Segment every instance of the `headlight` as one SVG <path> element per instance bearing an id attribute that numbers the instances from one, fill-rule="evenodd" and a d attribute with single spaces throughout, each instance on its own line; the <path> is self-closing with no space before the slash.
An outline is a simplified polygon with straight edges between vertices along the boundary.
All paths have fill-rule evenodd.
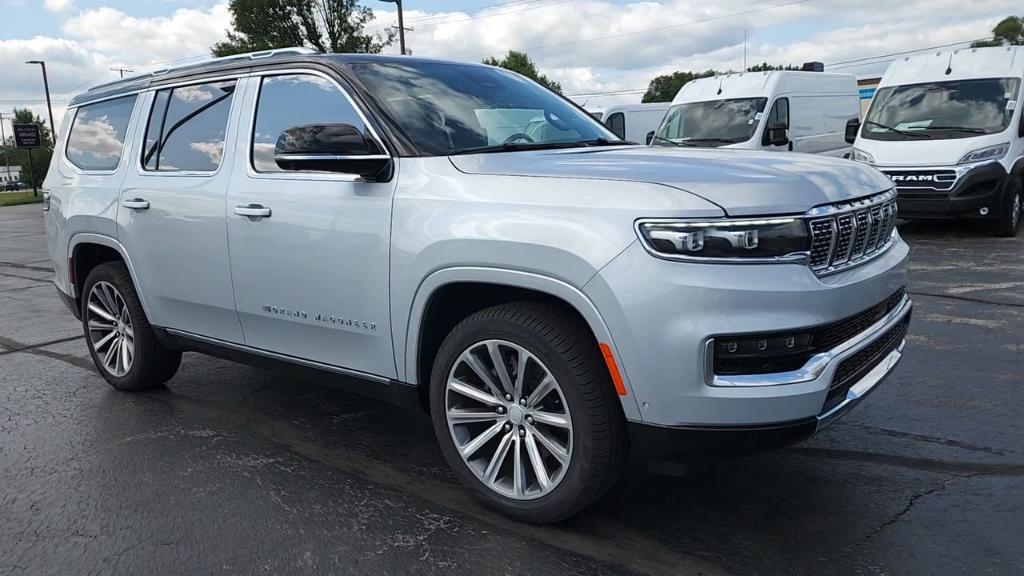
<path id="1" fill-rule="evenodd" d="M 852 149 L 851 159 L 855 161 L 865 163 L 874 166 L 875 164 L 875 160 L 872 155 L 864 151 L 857 148 Z"/>
<path id="2" fill-rule="evenodd" d="M 962 164 L 975 163 L 985 161 L 996 161 L 1002 159 L 1007 153 L 1010 147 L 1010 143 L 1003 143 L 1001 144 L 979 149 L 966 154 L 957 164 Z"/>
<path id="3" fill-rule="evenodd" d="M 647 249 L 658 256 L 674 259 L 712 262 L 724 259 L 751 261 L 800 261 L 804 259 L 809 248 L 808 234 L 805 222 L 802 218 L 775 218 L 740 220 L 674 221 L 657 220 L 641 221 L 638 225 L 638 231 Z"/>

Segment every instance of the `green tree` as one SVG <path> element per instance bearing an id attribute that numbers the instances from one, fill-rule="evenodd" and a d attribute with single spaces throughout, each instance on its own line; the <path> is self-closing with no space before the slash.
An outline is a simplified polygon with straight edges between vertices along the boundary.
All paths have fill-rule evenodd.
<path id="1" fill-rule="evenodd" d="M 987 40 L 983 40 L 972 43 L 972 47 L 986 47 L 1010 45 L 1024 45 L 1024 17 L 1016 16 L 1008 16 L 999 22 L 992 30 L 993 39 Z"/>
<path id="2" fill-rule="evenodd" d="M 27 149 L 15 148 L 15 141 L 13 135 L 7 130 L 5 146 L 0 147 L 0 172 L 8 165 L 21 167 L 21 181 L 28 185 L 33 181 L 29 176 L 34 176 L 35 185 L 41 186 L 47 172 L 54 147 L 52 135 L 48 125 L 44 123 L 43 118 L 32 113 L 32 110 L 26 109 L 14 109 L 12 124 L 38 124 L 40 128 L 42 147 L 32 149 L 32 174 L 29 173 L 29 154 Z"/>
<path id="3" fill-rule="evenodd" d="M 671 102 L 682 87 L 687 83 L 695 79 L 714 76 L 719 73 L 714 70 L 707 70 L 702 72 L 676 71 L 671 74 L 658 76 L 651 80 L 648 88 L 642 99 L 642 103 L 657 102 Z"/>
<path id="4" fill-rule="evenodd" d="M 798 71 L 802 69 L 801 66 L 791 65 L 774 65 L 765 62 L 751 66 L 746 69 L 749 72 L 757 72 L 781 70 L 794 70 Z"/>
<path id="5" fill-rule="evenodd" d="M 213 45 L 212 52 L 217 56 L 296 46 L 311 47 L 322 52 L 363 53 L 378 53 L 393 42 L 396 32 L 390 31 L 384 36 L 364 33 L 364 27 L 373 17 L 372 9 L 358 5 L 357 0 L 231 0 L 230 5 L 234 30 L 227 32 L 227 40 Z"/>
<path id="6" fill-rule="evenodd" d="M 489 57 L 482 61 L 484 64 L 495 66 L 510 70 L 532 79 L 537 82 L 554 91 L 561 93 L 562 89 L 561 84 L 551 79 L 539 71 L 535 64 L 525 52 L 510 50 L 501 60 L 495 57 Z"/>

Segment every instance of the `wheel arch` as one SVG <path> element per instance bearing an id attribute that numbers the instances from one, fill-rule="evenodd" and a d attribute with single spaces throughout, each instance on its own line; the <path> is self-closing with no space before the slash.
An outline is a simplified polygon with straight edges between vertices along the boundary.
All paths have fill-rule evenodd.
<path id="1" fill-rule="evenodd" d="M 528 299 L 545 301 L 561 306 L 581 318 L 591 331 L 597 343 L 607 344 L 617 365 L 627 394 L 619 398 L 627 419 L 639 419 L 639 409 L 611 334 L 598 310 L 586 295 L 575 287 L 560 280 L 531 272 L 481 267 L 458 267 L 436 271 L 422 281 L 417 290 L 410 309 L 404 345 L 404 381 L 418 386 L 424 399 L 429 388 L 429 376 L 436 351 L 451 328 L 464 318 L 480 309 L 507 302 Z M 479 298 L 471 302 L 461 297 L 471 288 L 478 292 Z M 453 310 L 443 310 L 445 303 L 461 303 Z"/>
<path id="2" fill-rule="evenodd" d="M 69 264 L 68 270 L 69 278 L 69 283 L 75 291 L 72 295 L 75 299 L 76 303 L 80 305 L 81 291 L 89 271 L 97 265 L 104 262 L 118 260 L 124 263 L 130 276 L 143 309 L 147 317 L 151 318 L 150 312 L 133 266 L 125 248 L 116 239 L 103 235 L 91 233 L 77 233 L 70 239 L 68 248 Z"/>

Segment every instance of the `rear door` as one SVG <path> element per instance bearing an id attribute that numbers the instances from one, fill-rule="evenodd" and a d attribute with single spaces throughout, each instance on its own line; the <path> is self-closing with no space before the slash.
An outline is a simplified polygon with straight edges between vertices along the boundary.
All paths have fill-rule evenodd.
<path id="1" fill-rule="evenodd" d="M 336 81 L 318 72 L 298 70 L 262 73 L 248 79 L 245 122 L 235 145 L 235 174 L 228 197 L 228 232 L 235 299 L 247 346 L 365 374 L 394 377 L 396 372 L 389 321 L 389 249 L 392 197 L 397 177 L 384 183 L 367 182 L 348 174 L 281 170 L 274 161 L 274 148 L 280 134 L 291 127 L 344 123 L 354 126 L 368 138 L 377 138 L 359 110 Z"/>
<path id="2" fill-rule="evenodd" d="M 225 201 L 233 160 L 231 154 L 224 154 L 226 141 L 232 141 L 237 119 L 237 78 L 164 88 L 147 94 L 143 98 L 145 124 L 143 130 L 137 131 L 135 153 L 123 184 L 117 215 L 119 241 L 125 246 L 137 276 L 136 280 L 145 296 L 152 324 L 230 342 L 242 342 L 242 333 L 235 310 L 228 258 Z"/>

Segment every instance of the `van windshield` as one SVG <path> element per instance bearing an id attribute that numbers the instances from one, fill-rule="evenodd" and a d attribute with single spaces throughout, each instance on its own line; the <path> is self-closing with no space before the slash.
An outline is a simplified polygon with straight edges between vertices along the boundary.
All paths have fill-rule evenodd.
<path id="1" fill-rule="evenodd" d="M 861 132 L 864 138 L 877 140 L 955 139 L 1002 132 L 1008 127 L 1016 107 L 1020 84 L 1020 78 L 992 78 L 926 83 L 881 88 L 877 91 Z"/>
<path id="2" fill-rule="evenodd" d="M 352 71 L 421 152 L 427 155 L 446 155 L 616 144 L 624 143 L 592 116 L 554 93 L 523 77 L 500 69 L 475 65 L 413 62 L 409 64 L 395 63 L 357 62 L 351 64 Z"/>
<path id="3" fill-rule="evenodd" d="M 660 145 L 717 146 L 748 141 L 754 134 L 767 102 L 767 98 L 739 98 L 677 104 L 670 108 L 653 142 Z"/>

